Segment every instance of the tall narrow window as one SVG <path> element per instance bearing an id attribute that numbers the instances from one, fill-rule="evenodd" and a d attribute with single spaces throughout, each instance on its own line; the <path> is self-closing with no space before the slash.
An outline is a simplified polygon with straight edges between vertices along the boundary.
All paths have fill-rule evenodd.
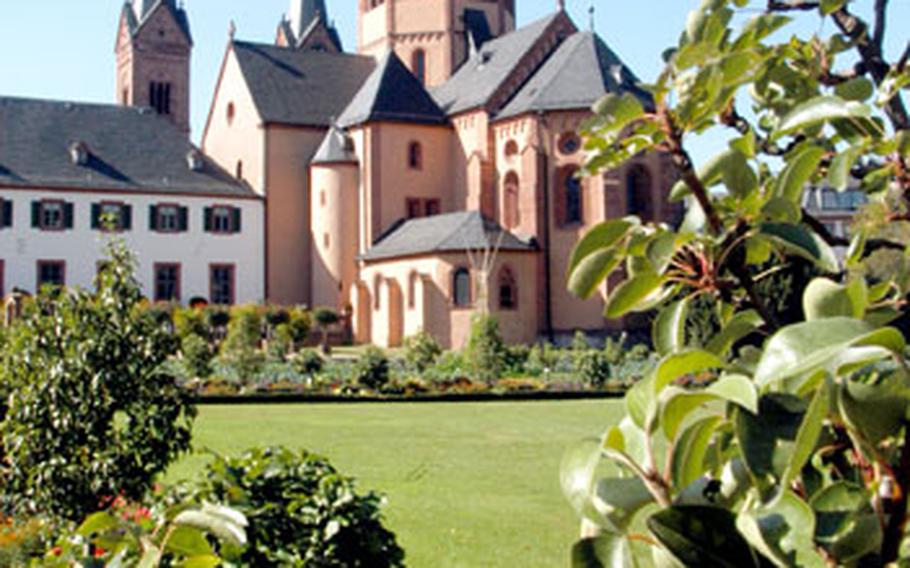
<path id="1" fill-rule="evenodd" d="M 13 202 L 5 199 L 0 199 L 0 229 L 13 227 Z"/>
<path id="2" fill-rule="evenodd" d="M 406 198 L 406 213 L 407 219 L 413 219 L 418 218 L 422 216 L 422 203 L 420 199 L 412 198 Z"/>
<path id="3" fill-rule="evenodd" d="M 500 310 L 516 310 L 518 305 L 517 296 L 517 282 L 511 269 L 506 267 L 501 270 L 499 277 L 498 287 L 499 297 L 499 306 Z"/>
<path id="4" fill-rule="evenodd" d="M 212 304 L 219 305 L 233 305 L 235 301 L 235 267 L 231 264 L 216 264 L 210 266 L 210 300 Z"/>
<path id="5" fill-rule="evenodd" d="M 426 84 L 426 52 L 422 49 L 416 49 L 412 55 L 412 71 L 415 77 L 424 85 Z"/>
<path id="6" fill-rule="evenodd" d="M 428 199 L 425 203 L 425 210 L 426 216 L 433 216 L 441 214 L 441 203 L 439 199 Z"/>
<path id="7" fill-rule="evenodd" d="M 417 286 L 418 276 L 417 272 L 412 271 L 409 275 L 408 282 L 408 309 L 414 309 L 416 305 Z"/>
<path id="8" fill-rule="evenodd" d="M 65 285 L 65 261 L 38 261 L 37 266 L 37 289 L 39 290 L 44 286 L 61 286 Z"/>
<path id="9" fill-rule="evenodd" d="M 374 310 L 379 311 L 381 308 L 382 279 L 382 277 L 378 273 L 374 278 Z"/>
<path id="10" fill-rule="evenodd" d="M 651 209 L 649 205 L 651 195 L 652 179 L 648 169 L 641 165 L 635 165 L 629 171 L 626 177 L 626 187 L 627 213 L 630 215 L 636 215 L 646 221 L 651 220 Z"/>
<path id="11" fill-rule="evenodd" d="M 167 115 L 171 113 L 171 84 L 152 81 L 149 85 L 149 106 L 153 108 L 158 114 Z"/>
<path id="12" fill-rule="evenodd" d="M 162 263 L 154 265 L 154 297 L 156 302 L 162 302 L 179 301 L 180 297 L 180 280 L 181 268 L 179 264 Z"/>
<path id="13" fill-rule="evenodd" d="M 563 183 L 564 213 L 563 224 L 575 224 L 583 222 L 583 194 L 582 183 L 580 179 L 575 176 L 576 170 L 570 169 L 565 172 Z"/>
<path id="14" fill-rule="evenodd" d="M 417 142 L 410 142 L 408 150 L 408 164 L 410 169 L 417 170 L 421 170 L 423 167 L 423 153 L 421 144 Z"/>
<path id="15" fill-rule="evenodd" d="M 519 199 L 519 190 L 520 182 L 518 176 L 515 172 L 510 172 L 506 175 L 504 183 L 503 206 L 503 222 L 507 229 L 513 229 L 520 224 Z"/>
<path id="16" fill-rule="evenodd" d="M 243 163 L 242 161 L 238 161 L 235 168 L 235 177 L 240 180 L 243 180 Z"/>
<path id="17" fill-rule="evenodd" d="M 458 269 L 453 273 L 452 296 L 453 303 L 456 307 L 463 308 L 471 307 L 471 279 L 469 270 L 463 267 Z"/>

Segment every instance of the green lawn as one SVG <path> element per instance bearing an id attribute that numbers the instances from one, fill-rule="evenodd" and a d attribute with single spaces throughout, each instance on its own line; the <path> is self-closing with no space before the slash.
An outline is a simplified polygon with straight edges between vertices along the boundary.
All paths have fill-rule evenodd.
<path id="1" fill-rule="evenodd" d="M 412 567 L 558 567 L 567 565 L 568 549 L 577 533 L 577 522 L 561 494 L 558 481 L 559 462 L 566 447 L 582 437 L 599 434 L 618 419 L 621 408 L 618 401 L 573 401 L 557 402 L 320 405 L 202 406 L 195 433 L 196 448 L 235 453 L 254 445 L 284 445 L 312 450 L 330 458 L 344 473 L 357 477 L 360 490 L 371 489 L 384 493 L 389 501 L 386 511 L 388 525 L 395 531 Z M 195 476 L 206 458 L 198 455 L 185 459 L 170 472 L 170 480 Z"/>

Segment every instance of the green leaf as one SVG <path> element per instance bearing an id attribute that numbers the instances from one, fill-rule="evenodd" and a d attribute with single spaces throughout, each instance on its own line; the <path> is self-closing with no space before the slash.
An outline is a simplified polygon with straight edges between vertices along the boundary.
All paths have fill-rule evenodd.
<path id="1" fill-rule="evenodd" d="M 821 370 L 842 351 L 850 346 L 876 344 L 883 346 L 894 346 L 894 334 L 874 332 L 870 325 L 862 321 L 849 318 L 838 317 L 801 323 L 786 327 L 776 333 L 767 343 L 755 374 L 755 381 L 760 386 L 765 386 L 788 378 Z"/>
<path id="2" fill-rule="evenodd" d="M 828 182 L 831 187 L 838 191 L 845 191 L 849 186 L 852 175 L 850 173 L 853 166 L 857 160 L 865 151 L 865 145 L 854 145 L 836 154 L 829 169 Z"/>
<path id="3" fill-rule="evenodd" d="M 181 513 L 174 519 L 174 523 L 179 526 L 186 526 L 196 528 L 207 532 L 226 542 L 236 546 L 244 546 L 246 543 L 246 534 L 242 527 L 235 523 L 219 515 L 201 511 L 189 510 Z"/>
<path id="4" fill-rule="evenodd" d="M 222 560 L 217 555 L 211 554 L 200 555 L 189 557 L 182 561 L 179 565 L 182 568 L 214 568 L 222 565 Z"/>
<path id="5" fill-rule="evenodd" d="M 764 489 L 777 488 L 774 480 L 780 477 L 790 460 L 794 443 L 809 404 L 797 396 L 774 393 L 762 396 L 759 401 L 759 411 L 757 415 L 749 412 L 738 411 L 735 415 L 735 429 L 744 462 L 749 470 Z"/>
<path id="6" fill-rule="evenodd" d="M 718 416 L 708 416 L 697 421 L 686 428 L 673 446 L 672 478 L 674 487 L 686 487 L 693 483 L 705 474 L 705 457 L 717 427 L 722 423 L 722 418 Z"/>
<path id="7" fill-rule="evenodd" d="M 623 253 L 617 249 L 604 249 L 588 255 L 569 273 L 568 288 L 570 292 L 583 299 L 589 299 L 611 274 L 621 264 Z"/>
<path id="8" fill-rule="evenodd" d="M 689 416 L 696 410 L 719 399 L 716 395 L 705 392 L 691 392 L 675 387 L 669 387 L 663 393 L 662 398 L 660 423 L 666 439 L 671 442 L 675 440 L 680 428 Z"/>
<path id="9" fill-rule="evenodd" d="M 742 512 L 737 519 L 737 527 L 749 543 L 765 556 L 773 561 L 776 566 L 783 568 L 793 566 L 816 568 L 825 568 L 826 563 L 816 550 L 813 540 L 816 523 L 814 514 L 810 506 L 790 490 L 786 489 L 782 491 L 780 496 L 767 506 L 755 510 Z"/>
<path id="10" fill-rule="evenodd" d="M 645 431 L 650 410 L 655 403 L 655 398 L 653 387 L 653 375 L 634 384 L 627 393 L 624 400 L 627 414 L 638 427 Z"/>
<path id="11" fill-rule="evenodd" d="M 855 306 L 852 298 L 846 287 L 826 278 L 815 278 L 807 287 L 803 296 L 803 308 L 806 319 L 810 321 L 834 317 L 861 318 L 865 311 L 865 306 Z"/>
<path id="12" fill-rule="evenodd" d="M 200 530 L 187 526 L 177 526 L 169 533 L 169 537 L 162 545 L 165 551 L 170 552 L 187 557 L 212 555 L 212 549 L 204 535 Z"/>
<path id="13" fill-rule="evenodd" d="M 844 100 L 861 102 L 870 99 L 875 92 L 875 88 L 871 81 L 863 77 L 856 77 L 835 86 L 835 93 Z"/>
<path id="14" fill-rule="evenodd" d="M 759 229 L 760 233 L 789 252 L 814 262 L 820 268 L 828 272 L 839 272 L 839 264 L 836 256 L 831 247 L 815 234 L 801 225 L 796 225 L 784 223 L 763 223 Z"/>
<path id="15" fill-rule="evenodd" d="M 664 355 L 681 350 L 685 345 L 685 331 L 688 308 L 688 300 L 683 299 L 676 302 L 661 310 L 656 319 L 653 326 L 653 341 L 655 348 L 660 355 Z"/>
<path id="16" fill-rule="evenodd" d="M 649 517 L 647 524 L 652 533 L 669 552 L 680 562 L 686 566 L 697 566 L 727 568 L 747 568 L 759 565 L 756 555 L 736 529 L 734 515 L 725 509 L 707 506 L 671 506 Z"/>
<path id="17" fill-rule="evenodd" d="M 723 327 L 718 334 L 711 338 L 706 347 L 707 351 L 723 356 L 739 341 L 752 333 L 762 325 L 764 321 L 756 311 L 752 310 L 739 312 L 728 322 Z"/>
<path id="18" fill-rule="evenodd" d="M 726 362 L 713 353 L 696 349 L 690 349 L 665 356 L 660 362 L 657 367 L 653 386 L 655 394 L 659 394 L 666 386 L 678 379 L 687 375 L 694 374 L 713 369 L 722 369 L 726 367 Z"/>
<path id="19" fill-rule="evenodd" d="M 782 119 L 778 128 L 774 133 L 771 139 L 776 139 L 782 136 L 811 128 L 837 119 L 868 118 L 871 114 L 871 109 L 865 104 L 845 100 L 837 96 L 831 95 L 822 95 L 800 104 L 792 110 Z"/>
<path id="20" fill-rule="evenodd" d="M 83 522 L 77 530 L 77 534 L 84 537 L 88 537 L 92 535 L 104 532 L 118 526 L 118 519 L 108 512 L 104 511 L 92 514 Z"/>
<path id="21" fill-rule="evenodd" d="M 593 504 L 601 517 L 596 523 L 611 532 L 625 533 L 633 521 L 636 513 L 646 506 L 654 502 L 654 497 L 639 477 L 630 477 L 628 478 L 607 478 L 599 480 L 596 484 Z"/>
<path id="22" fill-rule="evenodd" d="M 572 548 L 571 557 L 571 564 L 573 568 L 635 568 L 638 564 L 633 557 L 628 541 L 625 537 L 612 534 L 603 534 L 596 537 L 579 540 Z"/>
<path id="23" fill-rule="evenodd" d="M 819 8 L 822 15 L 828 15 L 833 13 L 843 7 L 847 2 L 847 0 L 821 0 L 820 3 Z"/>
<path id="24" fill-rule="evenodd" d="M 712 394 L 729 402 L 736 404 L 754 414 L 758 414 L 758 393 L 754 383 L 747 376 L 736 374 L 725 374 L 716 382 L 709 387 L 707 391 Z"/>
<path id="25" fill-rule="evenodd" d="M 781 488 L 788 488 L 791 482 L 798 476 L 814 451 L 822 430 L 824 420 L 828 414 L 829 406 L 829 387 L 823 383 L 817 390 L 802 421 L 800 428 L 795 438 L 793 452 L 788 462 L 787 467 L 781 479 Z"/>
<path id="26" fill-rule="evenodd" d="M 759 184 L 758 178 L 755 172 L 748 163 L 746 157 L 738 151 L 731 149 L 723 165 L 722 176 L 723 182 L 731 194 L 740 198 L 744 198 L 749 195 L 758 188 Z"/>
<path id="27" fill-rule="evenodd" d="M 794 203 L 801 203 L 806 185 L 818 169 L 825 152 L 823 148 L 813 145 L 807 145 L 796 153 L 778 177 L 774 196 L 786 199 Z"/>
<path id="28" fill-rule="evenodd" d="M 597 522 L 599 516 L 591 503 L 591 499 L 594 486 L 595 472 L 601 459 L 602 451 L 600 442 L 593 438 L 587 438 L 578 442 L 565 451 L 560 466 L 560 485 L 564 495 L 572 507 L 579 516 Z"/>
<path id="29" fill-rule="evenodd" d="M 658 273 L 646 271 L 635 275 L 618 286 L 608 297 L 605 313 L 606 317 L 610 319 L 619 318 L 646 303 L 651 296 L 658 292 L 664 280 Z"/>
<path id="30" fill-rule="evenodd" d="M 568 267 L 568 273 L 571 274 L 581 263 L 588 256 L 601 251 L 613 249 L 626 237 L 632 229 L 640 223 L 634 218 L 622 218 L 608 221 L 600 224 L 589 231 L 574 248 Z"/>
<path id="31" fill-rule="evenodd" d="M 880 548 L 883 538 L 880 523 L 870 504 L 870 495 L 863 486 L 847 482 L 837 482 L 820 491 L 811 499 L 810 504 L 816 514 L 818 522 L 815 534 L 816 541 L 838 560 L 839 565 L 849 564 L 868 554 L 876 551 Z"/>
<path id="32" fill-rule="evenodd" d="M 841 413 L 851 428 L 860 434 L 863 439 L 874 445 L 878 445 L 882 441 L 897 434 L 906 423 L 910 406 L 910 388 L 904 373 L 892 372 L 868 384 L 849 380 L 840 385 L 838 391 L 838 402 Z"/>
<path id="33" fill-rule="evenodd" d="M 644 114 L 644 110 L 638 98 L 628 92 L 621 95 L 609 94 L 596 103 L 593 109 L 595 113 L 603 117 L 605 121 L 601 128 L 609 132 L 614 132 L 620 130 L 633 121 L 639 118 Z"/>

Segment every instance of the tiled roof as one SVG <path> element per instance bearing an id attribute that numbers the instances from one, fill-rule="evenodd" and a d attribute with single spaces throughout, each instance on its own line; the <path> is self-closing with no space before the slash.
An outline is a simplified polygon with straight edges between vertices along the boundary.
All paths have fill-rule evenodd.
<path id="1" fill-rule="evenodd" d="M 263 44 L 234 41 L 232 45 L 244 77 L 263 122 L 305 126 L 327 127 L 332 125 L 335 118 L 339 116 L 375 67 L 375 62 L 372 58 L 354 55 L 299 50 Z"/>
<path id="2" fill-rule="evenodd" d="M 389 51 L 379 61 L 376 68 L 339 118 L 339 125 L 346 128 L 356 125 L 374 121 L 387 121 L 429 124 L 443 124 L 447 122 L 446 116 L 420 82 L 404 65 L 394 52 Z"/>
<path id="3" fill-rule="evenodd" d="M 0 97 L 0 186 L 48 188 L 82 188 L 94 190 L 124 190 L 145 193 L 181 193 L 246 197 L 256 196 L 247 185 L 237 180 L 199 152 L 172 124 L 149 109 L 43 100 Z M 80 143 L 87 151 L 87 162 L 83 165 L 75 164 L 70 151 Z M 189 156 L 192 151 L 201 161 L 198 170 L 190 169 Z"/>
<path id="4" fill-rule="evenodd" d="M 432 91 L 435 100 L 443 110 L 450 115 L 479 107 L 484 106 L 509 77 L 524 57 L 557 19 L 561 17 L 562 13 L 556 13 L 496 39 L 487 42 L 461 66 L 449 80 Z"/>
<path id="5" fill-rule="evenodd" d="M 476 211 L 467 211 L 408 220 L 382 238 L 361 257 L 365 261 L 377 261 L 409 256 L 449 252 L 473 251 L 497 248 L 501 251 L 536 251 L 536 243 L 525 241 L 513 234 L 506 231 L 493 221 L 486 218 Z"/>
<path id="6" fill-rule="evenodd" d="M 647 107 L 654 104 L 650 94 L 640 88 L 638 79 L 596 34 L 589 32 L 578 32 L 564 41 L 554 53 L 496 117 L 501 118 L 513 117 L 527 112 L 578 109 L 587 109 L 606 94 L 630 92 L 638 96 Z"/>

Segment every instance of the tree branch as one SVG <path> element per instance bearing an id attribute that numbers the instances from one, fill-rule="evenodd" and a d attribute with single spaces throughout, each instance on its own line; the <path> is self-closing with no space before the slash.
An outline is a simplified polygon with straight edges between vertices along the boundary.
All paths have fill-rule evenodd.
<path id="1" fill-rule="evenodd" d="M 879 51 L 883 52 L 884 39 L 886 31 L 887 7 L 889 0 L 876 0 L 874 9 L 875 15 L 873 38 L 873 43 L 877 46 Z"/>
<path id="2" fill-rule="evenodd" d="M 816 1 L 802 0 L 768 0 L 767 11 L 776 11 L 780 12 L 785 11 L 813 11 L 819 8 L 820 3 Z"/>

